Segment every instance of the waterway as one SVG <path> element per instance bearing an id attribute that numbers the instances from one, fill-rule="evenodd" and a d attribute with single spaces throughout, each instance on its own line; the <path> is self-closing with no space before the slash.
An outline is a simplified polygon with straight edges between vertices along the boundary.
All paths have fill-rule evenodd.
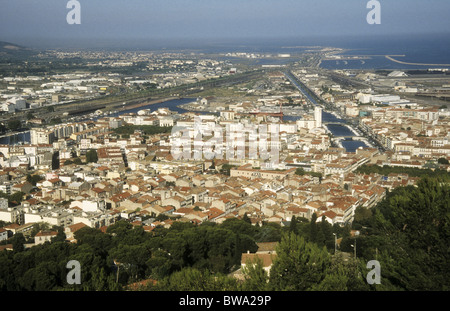
<path id="1" fill-rule="evenodd" d="M 152 112 L 160 108 L 167 108 L 180 114 L 190 111 L 182 108 L 182 105 L 188 104 L 196 100 L 196 98 L 182 98 L 180 99 L 175 99 L 163 102 L 120 111 L 110 115 L 111 116 L 117 116 L 129 113 L 136 113 L 141 110 L 146 109 L 150 109 Z M 347 137 L 356 135 L 346 126 L 345 120 L 339 118 L 333 114 L 325 111 L 322 112 L 322 122 L 326 123 L 330 122 L 334 123 L 327 125 L 334 137 L 346 136 Z M 23 133 L 0 138 L 0 144 L 8 144 L 12 145 L 20 143 L 26 144 L 30 142 L 30 132 L 28 131 Z M 355 140 L 349 140 L 348 139 L 341 142 L 348 152 L 354 152 L 359 147 L 363 147 L 367 146 L 364 142 Z M 285 116 L 284 119 L 288 121 L 294 121 L 299 119 L 301 117 L 291 116 Z M 310 99 L 313 104 L 318 105 L 309 94 L 302 90 L 300 86 L 297 85 L 302 92 Z M 98 116 L 100 117 L 86 118 L 85 121 L 90 120 L 95 121 L 103 116 Z M 209 112 L 199 111 L 200 114 L 212 114 Z M 341 125 L 337 123 L 343 123 Z"/>
<path id="2" fill-rule="evenodd" d="M 30 131 L 25 131 L 27 132 L 24 132 L 7 136 L 4 136 L 0 138 L 0 145 L 15 145 L 21 143 L 30 143 Z"/>
<path id="3" fill-rule="evenodd" d="M 125 114 L 130 113 L 136 113 L 141 110 L 145 109 L 149 109 L 153 112 L 160 108 L 167 108 L 173 111 L 181 114 L 189 111 L 185 109 L 179 107 L 179 106 L 190 103 L 196 100 L 196 98 L 183 98 L 179 99 L 175 99 L 163 102 L 134 108 L 120 111 L 119 111 L 108 116 L 114 117 Z M 0 145 L 5 145 L 28 144 L 31 142 L 30 131 L 27 131 L 22 133 L 6 136 L 0 138 Z M 96 116 L 91 118 L 87 117 L 84 119 L 78 120 L 77 122 L 89 121 L 90 120 L 95 121 L 104 116 Z M 197 112 L 202 114 L 206 114 L 209 112 Z"/>
<path id="4" fill-rule="evenodd" d="M 350 137 L 354 137 L 357 135 L 346 125 L 346 121 L 329 112 L 323 111 L 322 114 L 322 123 L 333 123 L 331 124 L 325 124 L 334 137 L 343 137 L 341 142 L 343 147 L 345 148 L 347 152 L 354 152 L 360 147 L 369 147 L 362 141 L 354 140 Z M 299 84 L 295 80 L 290 77 L 290 81 L 294 84 L 311 103 L 316 106 L 320 106 L 312 96 Z M 289 74 L 286 74 L 288 77 L 289 79 Z"/>

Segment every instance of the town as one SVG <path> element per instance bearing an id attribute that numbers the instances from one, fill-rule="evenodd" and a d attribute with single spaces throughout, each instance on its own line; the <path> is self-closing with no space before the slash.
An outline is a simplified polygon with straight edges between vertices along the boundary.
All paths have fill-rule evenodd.
<path id="1" fill-rule="evenodd" d="M 383 200 L 388 192 L 400 187 L 415 186 L 420 178 L 401 169 L 448 172 L 450 168 L 450 115 L 445 100 L 449 91 L 446 70 L 436 75 L 425 72 L 411 74 L 401 71 L 384 72 L 322 69 L 315 64 L 317 54 L 330 58 L 328 49 L 311 51 L 297 63 L 251 67 L 241 59 L 258 58 L 244 53 L 228 53 L 226 57 L 237 57 L 236 62 L 207 55 L 163 53 L 46 52 L 63 63 L 75 57 L 83 59 L 84 72 L 37 76 L 5 76 L 1 78 L 2 111 L 4 134 L 0 152 L 0 249 L 12 250 L 11 238 L 20 232 L 26 239 L 23 247 L 28 248 L 50 242 L 63 230 L 67 242 L 76 243 L 75 233 L 87 226 L 107 233 L 107 228 L 124 221 L 149 233 L 161 228 L 169 228 L 175 223 L 205 224 L 212 223 L 220 224 L 229 219 L 246 219 L 255 227 L 269 223 L 288 228 L 295 218 L 342 227 L 351 227 L 357 212 L 371 209 Z M 233 77 L 247 71 L 256 74 L 218 87 L 213 83 L 200 86 L 199 82 Z M 136 99 L 132 94 L 149 91 L 164 92 L 160 98 L 141 101 L 131 107 L 125 102 Z M 112 109 L 107 102 L 88 108 L 73 103 L 108 98 L 120 98 Z M 140 76 L 129 74 L 130 68 L 146 72 Z M 291 59 L 291 54 L 272 56 L 278 59 Z M 72 105 L 75 113 L 61 113 Z M 304 66 L 306 59 L 314 59 L 310 66 Z M 16 126 L 5 120 L 18 119 Z M 386 174 L 376 167 L 392 170 Z"/>

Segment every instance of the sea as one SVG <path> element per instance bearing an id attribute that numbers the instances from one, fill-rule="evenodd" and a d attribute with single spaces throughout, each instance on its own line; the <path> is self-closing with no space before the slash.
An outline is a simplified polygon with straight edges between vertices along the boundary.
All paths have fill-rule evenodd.
<path id="1" fill-rule="evenodd" d="M 341 61 L 330 60 L 322 62 L 321 67 L 328 69 L 356 69 L 397 70 L 401 69 L 410 70 L 425 69 L 450 68 L 450 34 L 435 34 L 433 35 L 420 35 L 414 36 L 410 35 L 398 36 L 378 37 L 370 39 L 355 38 L 344 40 L 333 45 L 333 47 L 338 47 L 346 50 L 340 55 L 357 56 L 366 56 L 370 59 Z M 410 65 L 397 63 L 390 60 L 385 57 L 387 55 L 404 55 L 403 57 L 399 56 L 393 56 L 394 59 L 404 62 L 410 63 L 433 64 L 437 64 L 436 66 L 422 65 Z"/>
<path id="2" fill-rule="evenodd" d="M 329 47 L 344 49 L 341 55 L 369 57 L 368 59 L 358 60 L 338 61 L 332 60 L 322 61 L 321 67 L 327 69 L 380 69 L 392 70 L 407 69 L 450 68 L 450 34 L 445 32 L 440 34 L 416 34 L 379 36 L 344 36 L 322 37 L 288 38 L 248 39 L 213 41 L 192 42 L 192 47 L 189 42 L 185 42 L 183 46 L 168 42 L 150 45 L 146 48 L 156 47 L 156 50 L 169 51 L 186 50 L 208 54 L 214 54 L 235 52 L 252 53 L 292 54 L 292 58 L 284 58 L 260 59 L 255 62 L 262 65 L 281 65 L 297 61 L 296 55 Z M 436 66 L 407 65 L 394 62 L 386 58 L 385 55 L 405 55 L 401 57 L 392 57 L 400 61 L 410 63 L 439 64 Z"/>
<path id="3" fill-rule="evenodd" d="M 138 39 L 134 38 L 116 40 L 112 39 L 93 39 L 77 40 L 61 39 L 54 42 L 42 40 L 29 42 L 34 47 L 40 49 L 44 46 L 51 49 L 81 50 L 148 51 L 165 53 L 170 52 L 186 52 L 212 54 L 219 54 L 237 52 L 251 53 L 292 54 L 291 58 L 256 59 L 256 63 L 261 65 L 284 64 L 298 60 L 295 56 L 301 53 L 312 51 L 327 47 L 331 47 L 344 49 L 343 55 L 360 56 L 366 56 L 371 58 L 362 60 L 351 60 L 346 62 L 331 60 L 322 62 L 321 67 L 329 69 L 385 69 L 389 70 L 408 69 L 450 68 L 450 34 L 447 29 L 441 33 L 425 34 L 360 35 L 356 36 L 340 35 L 328 36 L 315 36 L 264 38 L 210 39 L 206 38 L 196 39 Z M 410 63 L 445 64 L 449 66 L 421 66 L 400 64 L 387 59 L 384 55 L 404 55 L 404 57 L 393 57 L 397 60 Z"/>

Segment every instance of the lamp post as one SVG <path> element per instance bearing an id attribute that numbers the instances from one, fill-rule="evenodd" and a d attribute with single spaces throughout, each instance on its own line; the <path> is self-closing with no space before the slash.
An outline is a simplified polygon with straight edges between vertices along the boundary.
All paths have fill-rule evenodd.
<path id="1" fill-rule="evenodd" d="M 354 248 L 354 257 L 356 260 L 356 237 L 355 240 L 355 244 L 350 246 Z"/>
<path id="2" fill-rule="evenodd" d="M 334 233 L 333 234 L 335 238 L 335 250 L 334 254 L 336 254 L 337 250 L 337 235 L 338 234 Z"/>

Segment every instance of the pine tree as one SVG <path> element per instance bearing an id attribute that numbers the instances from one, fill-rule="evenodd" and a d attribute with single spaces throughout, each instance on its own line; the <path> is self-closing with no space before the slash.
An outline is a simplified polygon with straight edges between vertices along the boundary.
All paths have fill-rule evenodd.
<path id="1" fill-rule="evenodd" d="M 318 230 L 316 222 L 317 218 L 317 214 L 315 213 L 314 212 L 311 218 L 310 227 L 310 241 L 313 242 L 317 242 L 318 234 Z"/>
<path id="2" fill-rule="evenodd" d="M 330 256 L 325 248 L 319 248 L 315 243 L 306 242 L 304 238 L 292 233 L 284 234 L 277 248 L 277 256 L 270 272 L 270 284 L 273 290 L 288 290 L 301 291 L 311 289 L 314 284 L 318 284 L 325 278 L 326 272 L 330 262 Z"/>

